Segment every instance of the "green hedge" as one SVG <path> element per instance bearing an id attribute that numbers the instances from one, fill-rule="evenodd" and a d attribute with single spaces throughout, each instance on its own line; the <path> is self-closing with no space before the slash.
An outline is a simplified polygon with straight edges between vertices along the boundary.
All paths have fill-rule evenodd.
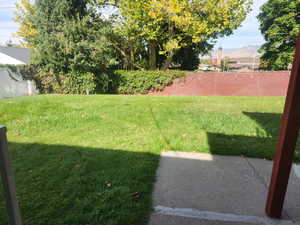
<path id="1" fill-rule="evenodd" d="M 184 76 L 186 72 L 184 71 L 130 71 L 116 70 L 112 75 L 111 87 L 112 93 L 125 94 L 145 94 L 151 91 L 159 91 L 164 89 L 168 85 L 172 84 L 173 80 Z"/>
<path id="2" fill-rule="evenodd" d="M 24 79 L 35 80 L 40 93 L 78 94 L 98 93 L 123 94 L 146 94 L 150 91 L 158 91 L 162 90 L 168 85 L 172 84 L 173 80 L 184 76 L 187 71 L 130 71 L 118 70 L 94 75 L 90 73 L 84 74 L 67 74 L 63 76 L 60 74 L 45 73 L 37 70 L 33 65 L 0 65 L 0 68 L 3 67 L 15 72 L 20 73 Z"/>

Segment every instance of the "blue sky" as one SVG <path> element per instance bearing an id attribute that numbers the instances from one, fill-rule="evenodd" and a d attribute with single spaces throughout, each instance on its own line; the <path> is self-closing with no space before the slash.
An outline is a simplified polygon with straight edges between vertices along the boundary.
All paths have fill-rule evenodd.
<path id="1" fill-rule="evenodd" d="M 12 35 L 18 28 L 18 24 L 17 24 L 13 21 L 14 13 L 13 13 L 15 9 L 12 7 L 14 7 L 17 0 L 0 0 L 0 44 L 2 44 L 6 42 L 10 39 L 12 39 L 15 43 L 17 40 L 17 39 L 12 37 Z"/>
<path id="2" fill-rule="evenodd" d="M 231 48 L 238 48 L 250 45 L 260 45 L 264 43 L 265 41 L 259 30 L 259 23 L 256 17 L 259 14 L 260 8 L 267 0 L 253 0 L 253 3 L 252 10 L 248 15 L 246 19 L 242 24 L 241 27 L 236 30 L 235 31 L 233 35 L 220 39 L 217 44 L 216 47 Z"/>
<path id="3" fill-rule="evenodd" d="M 239 48 L 244 46 L 253 45 L 260 45 L 264 43 L 264 40 L 259 30 L 259 24 L 256 18 L 257 14 L 258 16 L 260 6 L 268 0 L 254 0 L 254 2 L 251 13 L 247 17 L 247 19 L 243 22 L 242 26 L 235 31 L 233 35 L 218 40 L 216 47 L 231 48 Z M 15 4 L 18 0 L 0 0 L 0 44 L 5 44 L 10 38 L 14 42 L 18 42 L 17 38 L 13 37 L 13 33 L 18 29 L 18 25 L 13 21 L 14 13 L 13 13 L 15 9 L 13 8 Z"/>

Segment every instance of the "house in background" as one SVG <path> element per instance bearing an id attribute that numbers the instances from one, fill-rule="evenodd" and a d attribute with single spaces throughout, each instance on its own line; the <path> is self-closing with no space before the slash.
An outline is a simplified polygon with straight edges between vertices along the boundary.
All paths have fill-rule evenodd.
<path id="1" fill-rule="evenodd" d="M 31 79 L 26 78 L 23 74 L 20 66 L 17 65 L 25 65 L 30 63 L 30 50 L 25 48 L 5 47 L 0 46 L 0 98 L 7 98 L 11 97 L 31 95 L 38 94 L 38 90 L 37 90 L 35 81 Z"/>
<path id="2" fill-rule="evenodd" d="M 30 62 L 30 49 L 26 48 L 7 47 L 0 46 L 0 64 L 9 65 L 20 65 L 29 64 Z"/>
<path id="3" fill-rule="evenodd" d="M 222 66 L 226 65 L 227 69 L 231 71 L 251 71 L 258 70 L 260 65 L 260 53 L 258 52 L 259 46 L 246 46 L 246 47 L 235 49 L 225 49 L 221 48 L 221 47 L 213 51 L 208 55 L 203 57 L 202 60 L 209 62 L 210 67 L 214 68 L 214 70 L 218 71 L 222 71 Z"/>

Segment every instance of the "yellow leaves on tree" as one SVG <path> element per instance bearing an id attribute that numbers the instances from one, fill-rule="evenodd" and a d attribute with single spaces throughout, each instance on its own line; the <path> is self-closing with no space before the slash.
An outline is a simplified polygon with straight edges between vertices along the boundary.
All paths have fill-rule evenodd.
<path id="1" fill-rule="evenodd" d="M 16 8 L 17 10 L 15 13 L 15 21 L 20 24 L 19 30 L 16 33 L 16 35 L 22 38 L 22 42 L 21 44 L 25 47 L 32 47 L 32 43 L 37 34 L 37 30 L 35 28 L 33 24 L 30 20 L 30 15 L 31 17 L 34 13 L 35 8 L 33 4 L 31 4 L 30 0 L 21 0 L 20 2 L 16 4 Z"/>
<path id="2" fill-rule="evenodd" d="M 159 48 L 159 53 L 170 56 L 174 55 L 173 52 L 187 45 L 187 40 L 192 40 L 193 43 L 199 43 L 217 38 L 217 37 L 231 34 L 233 30 L 237 28 L 245 18 L 248 11 L 253 0 L 165 0 L 145 0 L 141 1 L 133 0 L 120 0 L 119 5 L 120 11 L 123 17 L 126 22 L 135 26 L 141 31 L 137 32 L 147 41 L 156 41 Z"/>

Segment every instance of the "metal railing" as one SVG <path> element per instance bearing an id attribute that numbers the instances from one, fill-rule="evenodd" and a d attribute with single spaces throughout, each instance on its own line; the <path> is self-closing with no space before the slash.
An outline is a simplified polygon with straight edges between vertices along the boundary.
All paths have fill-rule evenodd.
<path id="1" fill-rule="evenodd" d="M 11 225 L 22 225 L 21 216 L 19 206 L 16 195 L 16 189 L 11 166 L 8 155 L 8 149 L 7 134 L 6 136 L 7 131 L 6 127 L 0 125 L 0 171 L 3 185 L 4 189 L 4 193 L 8 215 L 9 221 Z"/>

